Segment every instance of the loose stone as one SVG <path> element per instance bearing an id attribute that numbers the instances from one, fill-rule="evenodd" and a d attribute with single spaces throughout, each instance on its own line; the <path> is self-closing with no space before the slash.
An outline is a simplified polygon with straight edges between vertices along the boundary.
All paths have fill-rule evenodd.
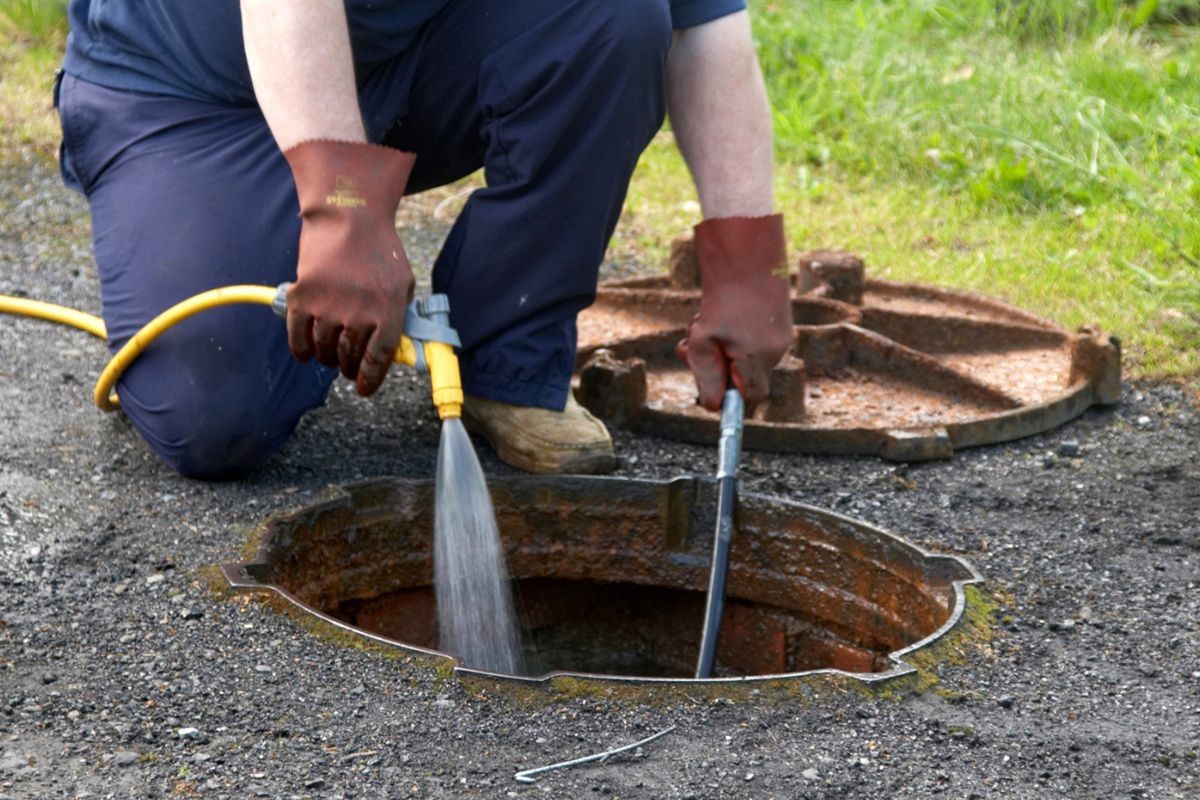
<path id="1" fill-rule="evenodd" d="M 1068 440 L 1061 443 L 1058 449 L 1059 455 L 1069 458 L 1078 457 L 1081 453 L 1081 448 L 1079 442 L 1074 440 Z"/>

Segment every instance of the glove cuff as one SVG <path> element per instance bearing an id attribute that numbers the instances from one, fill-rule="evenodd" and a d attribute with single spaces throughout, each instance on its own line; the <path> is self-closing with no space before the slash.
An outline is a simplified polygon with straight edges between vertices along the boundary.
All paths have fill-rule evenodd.
<path id="1" fill-rule="evenodd" d="M 375 144 L 329 140 L 308 140 L 295 145 L 283 152 L 294 176 L 302 218 L 323 211 L 352 213 L 393 218 L 402 197 L 415 160 L 415 154 Z"/>
<path id="2" fill-rule="evenodd" d="M 729 217 L 708 219 L 693 227 L 694 245 L 699 268 L 701 287 L 705 293 L 726 284 L 736 282 L 778 280 L 786 288 L 789 276 L 782 214 L 758 217 Z"/>

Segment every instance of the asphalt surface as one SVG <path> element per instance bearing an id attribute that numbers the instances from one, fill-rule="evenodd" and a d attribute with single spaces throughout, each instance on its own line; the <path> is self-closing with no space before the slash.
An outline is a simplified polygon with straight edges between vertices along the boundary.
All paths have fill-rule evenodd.
<path id="1" fill-rule="evenodd" d="M 293 619 L 253 599 L 219 599 L 201 577 L 204 566 L 234 560 L 250 525 L 313 501 L 328 485 L 387 474 L 423 478 L 433 475 L 438 429 L 419 379 L 399 373 L 370 401 L 339 384 L 327 407 L 309 415 L 283 453 L 246 481 L 222 484 L 188 482 L 156 463 L 121 416 L 103 416 L 90 405 L 91 385 L 106 359 L 102 344 L 83 333 L 34 320 L 0 318 L 0 798 L 322 798 L 445 797 L 806 798 L 1194 798 L 1200 795 L 1200 418 L 1192 390 L 1153 382 L 1128 386 L 1118 406 L 1095 411 L 1051 434 L 959 453 L 951 461 L 904 467 L 870 458 L 824 458 L 747 454 L 743 488 L 822 506 L 879 525 L 933 551 L 962 555 L 984 575 L 986 597 L 998 604 L 989 626 L 929 672 L 922 688 L 874 693 L 831 681 L 788 695 L 524 694 L 461 682 L 426 663 L 315 637 Z M 34 160 L 0 167 L 0 293 L 21 293 L 94 312 L 100 307 L 83 201 L 60 187 L 52 167 Z M 716 450 L 616 432 L 622 475 L 663 478 L 711 470 Z M 621 746 L 673 724 L 676 730 L 638 752 L 517 784 L 513 772 Z M 447 223 L 415 202 L 406 236 L 415 262 L 428 264 Z M 485 471 L 511 472 L 480 446 Z"/>

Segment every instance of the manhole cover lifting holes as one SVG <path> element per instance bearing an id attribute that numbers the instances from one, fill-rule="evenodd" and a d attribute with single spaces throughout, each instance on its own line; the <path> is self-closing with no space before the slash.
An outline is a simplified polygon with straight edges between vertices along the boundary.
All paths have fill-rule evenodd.
<path id="1" fill-rule="evenodd" d="M 494 479 L 490 486 L 515 590 L 527 663 L 538 681 L 557 675 L 627 681 L 690 681 L 699 648 L 716 504 L 714 482 L 690 477 L 667 482 L 594 477 L 514 477 Z M 934 641 L 954 627 L 966 607 L 964 585 L 980 580 L 971 567 L 955 557 L 933 555 L 881 530 L 832 513 L 774 498 L 744 494 L 739 500 L 716 680 L 774 678 L 836 668 L 870 681 L 910 673 L 901 656 Z M 275 590 L 300 608 L 338 626 L 413 652 L 439 655 L 432 575 L 432 483 L 386 479 L 349 486 L 330 500 L 268 523 L 254 561 L 222 567 L 233 587 Z"/>
<path id="2" fill-rule="evenodd" d="M 1094 404 L 1115 404 L 1120 392 L 1120 342 L 1089 326 L 1073 332 L 995 299 L 964 292 L 866 278 L 860 258 L 835 250 L 801 255 L 793 294 L 794 347 L 772 374 L 770 399 L 746 425 L 744 447 L 781 452 L 871 454 L 905 462 L 949 457 L 957 448 L 1006 441 L 1048 430 L 1077 416 Z M 606 283 L 600 288 L 596 304 L 580 315 L 577 390 L 581 403 L 621 427 L 697 443 L 715 442 L 718 417 L 695 405 L 694 381 L 673 353 L 698 305 L 699 295 L 690 241 L 680 240 L 673 248 L 670 275 Z"/>

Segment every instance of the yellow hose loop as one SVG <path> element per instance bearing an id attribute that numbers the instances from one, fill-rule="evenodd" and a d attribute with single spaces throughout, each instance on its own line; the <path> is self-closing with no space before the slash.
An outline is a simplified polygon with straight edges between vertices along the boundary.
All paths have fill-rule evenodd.
<path id="1" fill-rule="evenodd" d="M 101 411 L 110 412 L 119 409 L 119 403 L 113 388 L 127 367 L 152 342 L 167 329 L 203 311 L 222 306 L 247 303 L 271 306 L 274 300 L 276 291 L 275 287 L 252 285 L 233 285 L 204 292 L 187 299 L 164 311 L 140 329 L 112 358 L 102 373 L 94 388 L 94 402 Z"/>
<path id="2" fill-rule="evenodd" d="M 64 324 L 83 330 L 101 339 L 107 339 L 105 324 L 101 318 L 63 306 L 35 300 L 4 295 L 0 295 L 0 313 L 26 316 Z"/>
<path id="3" fill-rule="evenodd" d="M 164 311 L 145 325 L 119 349 L 103 370 L 94 388 L 94 402 L 101 411 L 110 412 L 120 409 L 114 387 L 128 366 L 161 334 L 175 325 L 203 311 L 218 307 L 239 304 L 255 304 L 273 307 L 278 288 L 258 285 L 234 285 L 215 289 L 193 296 Z M 452 347 L 442 342 L 418 343 L 403 335 L 395 356 L 396 363 L 415 366 L 417 362 L 417 346 L 423 346 L 426 364 L 431 376 L 434 402 L 442 419 L 461 415 L 462 392 L 458 361 Z M 99 338 L 107 339 L 106 326 L 101 318 L 59 305 L 0 294 L 0 313 L 28 316 L 68 325 L 85 331 Z"/>

